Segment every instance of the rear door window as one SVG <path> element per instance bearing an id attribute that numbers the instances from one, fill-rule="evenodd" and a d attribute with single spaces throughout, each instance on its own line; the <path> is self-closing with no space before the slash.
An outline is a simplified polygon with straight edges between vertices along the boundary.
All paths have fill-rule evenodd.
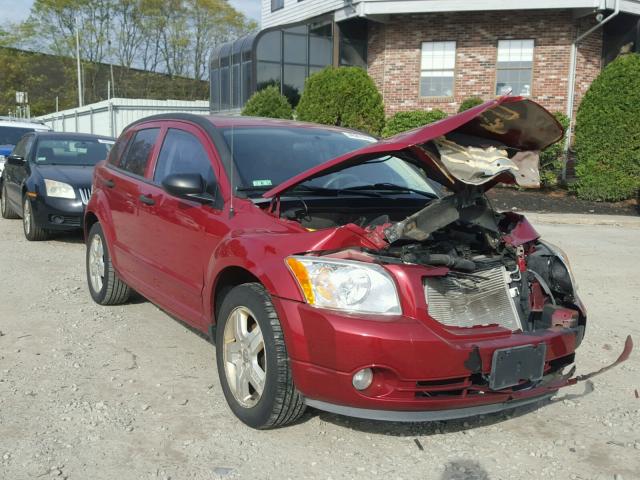
<path id="1" fill-rule="evenodd" d="M 151 128 L 137 131 L 132 139 L 129 143 L 128 149 L 126 153 L 122 158 L 118 166 L 121 169 L 139 177 L 144 177 L 145 171 L 151 157 L 152 152 L 160 130 L 159 128 Z"/>
<path id="2" fill-rule="evenodd" d="M 163 144 L 158 157 L 154 175 L 154 183 L 160 185 L 167 176 L 173 174 L 200 174 L 204 179 L 209 188 L 209 193 L 214 194 L 210 191 L 215 182 L 215 176 L 210 159 L 203 144 L 195 135 L 179 129 L 169 129 L 166 134 Z"/>

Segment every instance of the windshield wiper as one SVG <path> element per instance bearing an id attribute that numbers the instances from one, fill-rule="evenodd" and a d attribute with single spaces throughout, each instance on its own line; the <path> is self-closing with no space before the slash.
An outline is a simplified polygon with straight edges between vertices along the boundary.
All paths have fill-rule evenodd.
<path id="1" fill-rule="evenodd" d="M 356 194 L 369 197 L 380 197 L 380 194 L 373 192 L 363 192 L 351 191 L 348 189 L 337 189 L 313 186 L 309 185 L 300 184 L 293 187 L 285 193 L 289 195 L 297 193 L 310 193 L 325 196 L 337 196 L 343 193 L 355 195 Z M 236 187 L 236 190 L 240 192 L 248 192 L 263 193 L 275 187 L 273 186 L 249 186 L 245 187 Z"/>
<path id="2" fill-rule="evenodd" d="M 413 193 L 429 198 L 439 198 L 435 193 L 429 192 L 424 191 L 390 183 L 375 183 L 377 184 L 364 185 L 344 188 L 343 190 L 354 191 L 367 191 L 372 190 L 379 191 L 402 192 L 408 192 Z"/>

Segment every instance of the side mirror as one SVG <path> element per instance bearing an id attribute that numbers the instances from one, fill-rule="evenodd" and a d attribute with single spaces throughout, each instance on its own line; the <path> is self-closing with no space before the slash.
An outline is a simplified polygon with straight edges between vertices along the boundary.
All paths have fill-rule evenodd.
<path id="1" fill-rule="evenodd" d="M 206 192 L 207 188 L 206 182 L 200 174 L 174 174 L 166 176 L 162 182 L 163 189 L 170 194 L 177 197 L 189 199 L 203 203 L 211 203 L 215 200 L 213 196 Z"/>
<path id="2" fill-rule="evenodd" d="M 18 166 L 22 166 L 26 163 L 24 157 L 16 155 L 9 155 L 9 156 L 6 161 L 7 166 L 8 165 Z"/>

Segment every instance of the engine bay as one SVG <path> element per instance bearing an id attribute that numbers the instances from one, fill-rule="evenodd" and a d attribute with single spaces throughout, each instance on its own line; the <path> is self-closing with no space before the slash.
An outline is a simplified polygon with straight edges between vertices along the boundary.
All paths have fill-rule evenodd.
<path id="1" fill-rule="evenodd" d="M 366 254 L 374 263 L 418 265 L 437 268 L 446 267 L 444 276 L 425 276 L 424 285 L 430 315 L 443 324 L 455 327 L 476 327 L 496 324 L 513 331 L 529 332 L 551 328 L 577 328 L 584 325 L 584 310 L 575 292 L 570 268 L 563 254 L 554 247 L 539 240 L 533 228 L 523 236 L 523 217 L 509 212 L 500 214 L 494 210 L 483 193 L 476 189 L 470 189 L 424 203 L 424 199 L 388 201 L 351 198 L 336 208 L 336 202 L 323 199 L 291 199 L 284 202 L 281 218 L 298 223 L 310 231 L 352 224 L 362 229 L 366 235 L 381 237 L 385 246 L 381 248 L 359 248 L 360 252 Z"/>

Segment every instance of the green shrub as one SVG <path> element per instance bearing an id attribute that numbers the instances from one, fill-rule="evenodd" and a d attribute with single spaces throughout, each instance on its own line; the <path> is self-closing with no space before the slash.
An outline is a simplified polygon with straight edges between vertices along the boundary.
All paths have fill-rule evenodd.
<path id="1" fill-rule="evenodd" d="M 270 81 L 262 82 L 257 84 L 257 91 L 263 90 L 265 88 L 269 86 L 275 86 L 278 90 L 278 91 L 282 91 L 282 95 L 288 100 L 291 107 L 295 109 L 299 102 L 300 98 L 300 93 L 298 89 L 293 86 L 285 83 L 281 90 L 281 85 L 279 81 L 275 80 L 268 80 Z"/>
<path id="2" fill-rule="evenodd" d="M 447 117 L 447 114 L 441 110 L 435 109 L 430 111 L 425 111 L 419 110 L 413 111 L 399 112 L 392 116 L 387 122 L 385 127 L 382 132 L 382 137 L 389 137 L 397 134 L 406 131 L 429 124 Z"/>
<path id="3" fill-rule="evenodd" d="M 286 97 L 280 94 L 278 87 L 271 85 L 255 93 L 247 102 L 242 112 L 242 115 L 284 119 L 292 119 L 293 113 L 292 107 Z"/>
<path id="4" fill-rule="evenodd" d="M 459 113 L 472 108 L 476 106 L 480 105 L 485 102 L 480 98 L 478 97 L 470 97 L 464 100 L 463 100 L 458 110 L 458 114 Z"/>
<path id="5" fill-rule="evenodd" d="M 549 187 L 557 185 L 559 176 L 561 172 L 563 163 L 563 151 L 565 135 L 562 139 L 548 147 L 540 153 L 540 174 L 542 186 Z M 563 112 L 555 112 L 554 116 L 566 131 L 569 125 L 569 119 Z"/>
<path id="6" fill-rule="evenodd" d="M 640 54 L 627 54 L 619 57 L 607 66 L 589 88 L 578 110 L 576 123 L 575 149 L 577 154 L 576 173 L 578 180 L 573 187 L 579 197 L 590 200 L 609 201 L 617 201 L 633 197 L 640 188 Z"/>
<path id="7" fill-rule="evenodd" d="M 384 107 L 382 98 L 373 81 L 365 70 L 355 67 L 344 67 L 336 68 L 329 67 L 311 76 L 306 80 L 305 88 L 297 108 L 297 116 L 299 120 L 346 127 L 365 131 L 375 135 L 379 135 L 384 125 Z"/>

